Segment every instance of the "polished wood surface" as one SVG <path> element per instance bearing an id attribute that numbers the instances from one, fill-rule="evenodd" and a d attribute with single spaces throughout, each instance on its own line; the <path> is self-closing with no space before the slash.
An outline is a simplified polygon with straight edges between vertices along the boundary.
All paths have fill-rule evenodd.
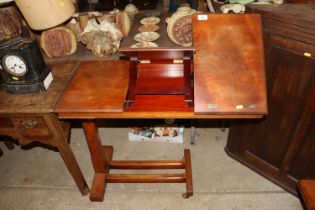
<path id="1" fill-rule="evenodd" d="M 50 86 L 49 85 L 48 91 L 40 93 L 22 94 L 9 94 L 3 91 L 0 91 L 0 113 L 39 113 L 52 112 L 54 111 L 54 107 L 66 86 L 68 82 L 72 76 L 76 67 L 76 62 L 63 62 L 59 63 L 56 63 L 48 65 L 51 69 L 52 67 L 54 71 L 52 72 L 54 79 Z"/>
<path id="2" fill-rule="evenodd" d="M 315 45 L 315 24 L 314 26 L 315 18 L 315 3 L 311 3 L 307 4 L 284 4 L 280 6 L 270 5 L 248 5 L 246 6 L 251 13 L 258 13 L 267 18 L 263 18 L 263 24 L 268 24 L 269 26 L 268 28 L 264 28 L 264 30 L 271 31 L 276 31 L 293 40 L 300 40 L 302 39 L 306 41 L 310 44 Z"/>
<path id="3" fill-rule="evenodd" d="M 193 112 L 193 108 L 189 107 L 185 101 L 184 95 L 137 95 L 135 102 L 132 106 L 125 108 L 124 101 L 127 93 L 128 81 L 128 76 L 129 66 L 127 61 L 89 61 L 81 63 L 74 77 L 55 108 L 55 112 L 58 113 L 59 118 L 66 119 L 85 119 L 108 118 L 180 118 L 184 119 L 199 118 L 205 119 L 232 118 L 262 118 L 262 114 L 245 113 L 241 112 L 232 114 L 216 113 L 197 115 Z M 148 69 L 150 73 L 145 73 L 139 76 L 138 85 L 140 89 L 150 87 L 155 83 L 157 89 L 162 87 L 166 84 L 174 88 L 178 85 L 182 86 L 185 82 L 182 77 L 183 73 L 181 69 L 181 64 L 170 64 L 171 68 L 167 65 L 159 69 L 158 64 L 154 64 L 151 69 L 149 64 L 141 64 L 138 70 L 147 72 Z M 148 81 L 154 74 L 158 75 L 157 79 L 161 78 L 165 79 L 165 83 L 159 84 L 159 80 L 153 81 Z"/>
<path id="4" fill-rule="evenodd" d="M 220 14 L 200 15 L 193 15 L 193 44 L 196 50 L 194 57 L 194 77 L 195 113 L 200 114 L 214 113 L 229 114 L 266 114 L 267 110 L 266 87 L 263 56 L 264 58 L 260 15 L 244 14 L 237 15 L 229 14 L 224 15 Z"/>
<path id="5" fill-rule="evenodd" d="M 128 84 L 128 77 L 129 61 L 87 61 L 81 63 L 74 78 L 61 98 L 58 104 L 55 108 L 55 112 L 96 112 L 100 113 L 105 112 L 123 112 L 124 105 Z"/>
<path id="6" fill-rule="evenodd" d="M 257 16 L 253 16 L 253 20 L 247 16 L 235 20 L 228 15 L 217 24 L 248 22 L 238 28 L 229 26 L 243 36 L 241 40 L 245 42 L 242 52 L 235 51 L 240 45 L 233 45 L 234 39 L 229 39 L 227 46 L 232 45 L 232 62 L 227 62 L 228 66 L 223 66 L 223 61 L 214 59 L 210 65 L 217 66 L 215 74 L 209 74 L 205 68 L 210 64 L 203 61 L 213 57 L 209 52 L 204 37 L 200 36 L 204 29 L 204 25 L 195 24 L 199 40 L 194 40 L 196 45 L 200 52 L 196 51 L 197 64 L 193 65 L 192 56 L 193 49 L 125 49 L 120 51 L 129 57 L 131 65 L 126 61 L 96 61 L 82 62 L 76 74 L 61 98 L 55 109 L 59 117 L 65 119 L 80 119 L 82 124 L 90 151 L 95 174 L 90 197 L 91 201 L 102 201 L 106 190 L 106 183 L 145 182 L 161 182 L 165 183 L 178 182 L 186 182 L 186 192 L 183 196 L 187 198 L 193 194 L 191 161 L 189 150 L 185 150 L 182 165 L 177 161 L 112 161 L 113 148 L 109 146 L 102 146 L 96 124 L 94 119 L 103 118 L 200 118 L 217 119 L 228 118 L 259 118 L 267 113 L 262 54 L 260 25 L 255 26 L 259 19 Z M 184 167 L 185 174 L 109 174 L 111 167 L 118 169 L 160 169 Z M 191 92 L 185 88 L 191 85 L 193 71 L 198 95 L 194 110 L 186 104 L 187 98 L 186 91 L 192 96 Z M 215 103 L 220 103 L 219 109 L 209 109 L 209 98 L 221 95 L 225 97 L 216 97 L 221 101 L 211 101 Z M 222 31 L 214 42 L 224 40 L 227 33 Z M 182 59 L 182 65 L 171 66 L 174 59 Z M 211 92 L 205 80 L 216 86 Z M 131 106 L 123 107 L 127 96 L 127 102 L 132 101 Z M 223 72 L 230 75 L 223 77 L 219 68 L 224 67 Z M 142 60 L 150 60 L 150 64 L 143 64 Z M 221 48 L 223 44 L 218 44 L 213 47 Z M 166 64 L 159 65 L 167 60 Z M 226 55 L 226 50 L 221 56 Z M 158 63 L 152 65 L 152 61 Z M 214 16 L 219 20 L 219 16 Z M 251 44 L 246 45 L 247 41 Z"/>
<path id="7" fill-rule="evenodd" d="M 135 102 L 136 96 L 141 95 L 184 95 L 186 101 L 191 108 L 193 105 L 193 88 L 192 83 L 193 61 L 194 48 L 177 49 L 169 48 L 168 49 L 162 48 L 154 48 L 142 49 L 128 48 L 126 49 L 120 49 L 120 52 L 128 56 L 130 61 L 129 78 L 128 92 L 127 94 L 126 101 L 128 106 L 132 106 Z M 181 64 L 174 63 L 179 61 Z"/>
<path id="8" fill-rule="evenodd" d="M 300 180 L 298 183 L 298 187 L 303 200 L 303 204 L 304 204 L 307 210 L 315 210 L 315 180 L 309 180 L 305 179 L 307 180 Z"/>
<path id="9" fill-rule="evenodd" d="M 57 148 L 82 195 L 85 195 L 89 193 L 89 189 L 82 173 L 68 142 L 69 136 L 69 122 L 59 120 L 53 111 L 54 107 L 73 74 L 76 68 L 76 62 L 64 62 L 60 63 L 48 64 L 51 69 L 54 79 L 46 92 L 31 94 L 10 94 L 0 91 L 0 135 L 9 136 L 17 140 L 21 144 L 28 144 L 35 141 L 52 146 Z"/>
<path id="10" fill-rule="evenodd" d="M 315 70 L 315 58 L 313 52 L 315 52 L 315 18 L 315 14 L 314 5 L 285 5 L 277 6 L 271 5 L 267 6 L 249 5 L 247 11 L 261 12 L 263 25 L 265 50 L 267 90 L 269 109 L 269 114 L 263 120 L 257 121 L 240 121 L 235 125 L 230 127 L 230 132 L 226 150 L 230 155 L 277 184 L 292 193 L 297 195 L 297 181 L 301 179 L 315 179 L 315 128 Z M 310 19 L 310 14 L 314 15 Z"/>

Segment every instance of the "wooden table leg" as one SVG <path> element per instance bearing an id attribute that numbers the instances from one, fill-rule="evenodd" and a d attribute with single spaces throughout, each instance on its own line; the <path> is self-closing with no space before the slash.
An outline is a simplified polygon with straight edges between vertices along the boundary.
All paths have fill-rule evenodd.
<path id="1" fill-rule="evenodd" d="M 191 160 L 190 155 L 190 151 L 189 149 L 185 149 L 184 152 L 185 170 L 186 168 L 185 174 L 186 172 L 186 193 L 183 194 L 184 199 L 185 198 L 188 198 L 193 195 L 193 190 L 192 173 Z"/>
<path id="2" fill-rule="evenodd" d="M 50 124 L 50 126 L 55 128 L 55 141 L 57 145 L 57 147 L 65 163 L 65 164 L 73 178 L 82 195 L 87 195 L 89 192 L 89 188 L 82 173 L 80 168 L 72 151 L 68 142 L 68 140 L 65 135 L 64 132 L 61 127 L 60 122 L 54 114 L 50 114 L 45 116 L 46 120 L 46 122 Z"/>
<path id="3" fill-rule="evenodd" d="M 91 201 L 103 201 L 107 183 L 186 183 L 186 193 L 182 194 L 185 199 L 193 195 L 192 172 L 190 154 L 190 150 L 185 148 L 183 160 L 154 160 L 150 161 L 138 160 L 122 160 L 118 161 L 112 160 L 113 150 L 113 146 L 102 146 L 97 127 L 95 121 L 91 120 L 86 121 L 82 121 L 82 124 L 90 152 L 95 173 L 91 189 L 90 198 Z M 167 169 L 185 169 L 185 173 L 181 174 L 111 174 L 109 169 L 138 170 Z"/>
<path id="4" fill-rule="evenodd" d="M 83 121 L 82 124 L 88 146 L 90 151 L 92 162 L 95 172 L 93 183 L 91 188 L 90 199 L 92 201 L 103 201 L 107 183 L 106 178 L 109 171 L 109 167 L 108 162 L 112 160 L 113 146 L 103 146 L 100 139 L 98 129 L 95 123 L 92 119 L 88 121 Z"/>

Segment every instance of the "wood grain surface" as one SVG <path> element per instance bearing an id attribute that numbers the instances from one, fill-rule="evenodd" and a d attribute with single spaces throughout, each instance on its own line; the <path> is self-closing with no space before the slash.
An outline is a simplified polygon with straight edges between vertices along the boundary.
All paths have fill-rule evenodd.
<path id="1" fill-rule="evenodd" d="M 315 210 L 315 180 L 300 180 L 298 184 L 299 189 L 303 199 L 305 206 L 308 210 Z"/>
<path id="2" fill-rule="evenodd" d="M 264 65 L 264 57 L 260 16 L 254 14 L 232 15 L 234 14 L 218 15 L 193 15 L 193 45 L 196 49 L 194 60 L 194 83 L 195 105 L 195 113 L 200 114 L 210 113 L 233 114 L 266 114 L 267 110 L 266 87 Z"/>
<path id="3" fill-rule="evenodd" d="M 0 113 L 46 113 L 53 112 L 56 104 L 58 100 L 69 81 L 75 70 L 76 62 L 72 62 L 67 61 L 47 65 L 52 69 L 52 72 L 54 79 L 46 92 L 39 93 L 21 94 L 9 94 L 1 90 L 0 91 Z"/>
<path id="4" fill-rule="evenodd" d="M 127 91 L 128 83 L 129 61 L 87 61 L 81 63 L 73 79 L 61 98 L 55 109 L 56 112 L 78 112 L 82 113 L 91 112 L 122 112 L 124 107 L 124 103 Z"/>
<path id="5" fill-rule="evenodd" d="M 269 32 L 273 33 L 280 34 L 284 37 L 291 39 L 291 43 L 294 40 L 304 42 L 308 44 L 315 45 L 315 24 L 314 26 L 315 18 L 315 3 L 311 3 L 307 4 L 284 4 L 280 6 L 268 5 L 253 5 L 255 4 L 247 5 L 246 8 L 247 12 L 254 13 L 259 13 L 262 17 L 262 21 L 264 32 Z M 306 49 L 305 53 L 306 52 L 310 49 Z"/>

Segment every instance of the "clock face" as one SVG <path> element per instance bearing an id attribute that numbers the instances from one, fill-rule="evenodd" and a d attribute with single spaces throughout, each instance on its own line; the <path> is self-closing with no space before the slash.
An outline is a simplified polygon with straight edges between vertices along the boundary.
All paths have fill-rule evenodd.
<path id="1" fill-rule="evenodd" d="M 11 54 L 9 54 L 3 57 L 3 65 L 6 71 L 10 74 L 14 76 L 24 76 L 27 71 L 27 66 L 25 60 L 21 57 L 17 55 Z"/>

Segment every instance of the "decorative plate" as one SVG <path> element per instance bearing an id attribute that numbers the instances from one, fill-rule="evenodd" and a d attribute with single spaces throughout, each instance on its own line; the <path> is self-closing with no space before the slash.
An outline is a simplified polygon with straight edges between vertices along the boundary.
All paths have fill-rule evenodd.
<path id="1" fill-rule="evenodd" d="M 158 39 L 161 36 L 158 33 L 154 32 L 141 32 L 143 33 L 139 33 L 134 36 L 134 40 L 136 40 L 138 42 L 150 42 Z"/>
<path id="2" fill-rule="evenodd" d="M 156 17 L 149 17 L 141 19 L 140 23 L 144 25 L 151 24 L 151 25 L 158 24 L 160 22 L 160 18 Z"/>
<path id="3" fill-rule="evenodd" d="M 149 31 L 153 32 L 159 30 L 160 27 L 158 25 L 146 24 L 148 25 L 143 25 L 138 28 L 139 31 L 142 32 L 151 32 Z"/>
<path id="4" fill-rule="evenodd" d="M 156 43 L 152 42 L 140 42 L 135 44 L 134 44 L 130 47 L 133 48 L 151 48 L 158 47 L 158 45 Z"/>

